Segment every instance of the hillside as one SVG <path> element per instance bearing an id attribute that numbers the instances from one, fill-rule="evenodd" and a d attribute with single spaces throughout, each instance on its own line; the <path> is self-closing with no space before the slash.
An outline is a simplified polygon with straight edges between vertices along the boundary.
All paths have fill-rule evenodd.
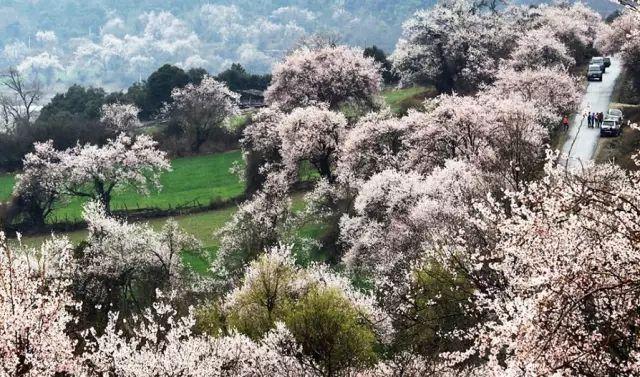
<path id="1" fill-rule="evenodd" d="M 46 84 L 49 92 L 60 91 L 73 83 L 119 89 L 127 87 L 165 63 L 176 64 L 184 68 L 203 67 L 215 73 L 238 61 L 250 71 L 260 73 L 269 72 L 274 62 L 278 61 L 300 38 L 317 33 L 334 36 L 344 43 L 363 47 L 376 44 L 388 52 L 392 51 L 400 35 L 402 22 L 417 10 L 433 5 L 434 0 L 407 0 L 390 2 L 379 0 L 354 1 L 331 0 L 327 1 L 277 0 L 268 1 L 230 0 L 145 0 L 134 2 L 122 0 L 29 0 L 4 0 L 0 5 L 0 67 L 12 65 L 20 67 L 24 71 L 36 71 Z M 613 4 L 604 0 L 587 1 L 605 15 L 615 9 Z"/>

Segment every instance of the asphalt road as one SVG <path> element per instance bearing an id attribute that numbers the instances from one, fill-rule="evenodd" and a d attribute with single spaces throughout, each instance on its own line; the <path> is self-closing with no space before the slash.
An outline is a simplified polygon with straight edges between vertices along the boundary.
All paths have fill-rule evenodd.
<path id="1" fill-rule="evenodd" d="M 581 162 L 589 161 L 593 159 L 597 147 L 599 136 L 599 128 L 588 128 L 586 116 L 587 112 L 602 112 L 606 114 L 610 104 L 616 80 L 621 72 L 621 65 L 619 59 L 611 57 L 611 66 L 606 69 L 602 82 L 595 81 L 589 82 L 585 95 L 579 108 L 580 112 L 576 114 L 570 119 L 569 136 L 562 149 L 562 153 L 568 156 L 567 167 L 573 169 L 582 166 Z"/>

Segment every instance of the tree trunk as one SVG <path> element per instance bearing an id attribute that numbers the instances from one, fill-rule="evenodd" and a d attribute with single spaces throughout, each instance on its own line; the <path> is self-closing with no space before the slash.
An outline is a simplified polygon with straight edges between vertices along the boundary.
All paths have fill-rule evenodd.
<path id="1" fill-rule="evenodd" d="M 191 151 L 196 154 L 200 152 L 201 147 L 207 140 L 208 133 L 202 129 L 200 128 L 195 129 L 194 141 L 191 146 Z"/>
<path id="2" fill-rule="evenodd" d="M 94 181 L 97 195 L 96 199 L 100 202 L 104 209 L 106 214 L 110 215 L 111 213 L 110 205 L 111 197 L 111 191 L 114 185 L 112 185 L 107 189 L 104 182 L 97 180 Z"/>
<path id="3" fill-rule="evenodd" d="M 319 172 L 322 177 L 327 179 L 331 183 L 335 183 L 335 178 L 332 173 L 329 158 L 328 156 L 324 156 L 319 158 L 312 162 Z"/>

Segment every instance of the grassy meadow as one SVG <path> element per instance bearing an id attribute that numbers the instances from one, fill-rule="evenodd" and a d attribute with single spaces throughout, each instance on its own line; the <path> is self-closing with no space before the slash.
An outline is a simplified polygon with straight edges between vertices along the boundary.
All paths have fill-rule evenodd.
<path id="1" fill-rule="evenodd" d="M 172 161 L 172 171 L 162 175 L 161 182 L 163 187 L 160 192 L 153 192 L 148 196 L 141 195 L 133 190 L 126 190 L 115 193 L 112 203 L 112 209 L 116 210 L 123 209 L 151 208 L 168 209 L 198 203 L 205 205 L 215 200 L 221 200 L 232 199 L 241 195 L 244 189 L 243 183 L 233 174 L 229 170 L 233 163 L 242 161 L 240 151 L 232 151 L 224 153 L 209 155 L 179 158 Z M 82 198 L 72 198 L 66 203 L 62 203 L 55 210 L 48 220 L 51 223 L 62 221 L 76 221 L 81 219 L 82 206 L 86 199 Z M 0 201 L 7 200 L 10 196 L 14 181 L 13 176 L 3 174 L 0 178 Z"/>
<path id="2" fill-rule="evenodd" d="M 15 181 L 14 175 L 8 174 L 0 174 L 0 202 L 5 201 L 9 199 L 11 195 Z"/>
<path id="3" fill-rule="evenodd" d="M 420 108 L 425 100 L 429 98 L 435 97 L 437 93 L 434 88 L 428 87 L 416 86 L 402 89 L 389 89 L 384 91 L 383 94 L 385 101 L 389 106 L 394 114 L 405 115 L 410 108 Z"/>

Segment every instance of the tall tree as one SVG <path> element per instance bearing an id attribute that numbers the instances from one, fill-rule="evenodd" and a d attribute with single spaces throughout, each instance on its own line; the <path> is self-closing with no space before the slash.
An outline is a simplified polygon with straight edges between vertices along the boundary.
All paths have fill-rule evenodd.
<path id="1" fill-rule="evenodd" d="M 188 75 L 180 68 L 169 64 L 165 64 L 150 75 L 146 82 L 146 95 L 145 102 L 141 109 L 143 118 L 148 118 L 156 114 L 162 107 L 166 103 L 171 102 L 171 94 L 174 89 L 183 87 L 189 83 L 190 79 Z"/>
<path id="2" fill-rule="evenodd" d="M 189 84 L 182 88 L 175 88 L 171 94 L 171 100 L 166 110 L 168 115 L 177 119 L 188 135 L 192 138 L 191 151 L 197 153 L 205 142 L 212 136 L 215 131 L 225 132 L 223 125 L 233 115 L 238 114 L 239 110 L 238 105 L 239 95 L 229 90 L 225 84 L 217 81 L 212 76 L 205 76 L 199 84 Z"/>
<path id="3" fill-rule="evenodd" d="M 266 102 L 281 107 L 285 110 L 289 111 L 296 107 L 306 106 L 324 102 L 332 109 L 336 109 L 342 104 L 350 103 L 371 107 L 375 101 L 375 97 L 380 91 L 381 76 L 373 59 L 364 57 L 361 50 L 340 46 L 335 47 L 325 47 L 317 49 L 301 49 L 294 52 L 274 68 L 272 82 L 266 93 Z"/>
<path id="4" fill-rule="evenodd" d="M 108 213 L 110 213 L 112 194 L 115 189 L 126 187 L 130 187 L 143 194 L 148 194 L 150 188 L 161 189 L 160 178 L 161 173 L 171 169 L 165 153 L 157 149 L 155 140 L 146 135 L 139 135 L 134 139 L 121 133 L 116 139 L 110 140 L 102 147 L 94 145 L 79 145 L 62 153 L 60 162 L 65 173 L 64 191 L 72 195 L 89 198 L 99 201 Z"/>
<path id="5" fill-rule="evenodd" d="M 387 57 L 386 53 L 381 49 L 374 45 L 370 47 L 365 48 L 364 52 L 364 56 L 373 58 L 380 66 L 380 71 L 381 69 L 383 79 L 385 84 L 390 84 L 395 83 L 399 80 L 399 76 L 394 72 L 393 66 Z"/>
<path id="6" fill-rule="evenodd" d="M 3 120 L 6 124 L 5 125 L 20 123 L 29 124 L 32 122 L 33 108 L 41 98 L 42 94 L 41 85 L 36 75 L 30 79 L 25 78 L 17 69 L 12 67 L 0 75 L 0 80 L 2 80 L 2 86 L 9 92 L 5 94 L 0 94 L 0 105 L 2 112 Z"/>
<path id="7" fill-rule="evenodd" d="M 432 8 L 418 12 L 404 24 L 402 37 L 397 44 L 392 60 L 404 83 L 433 84 L 441 93 L 475 91 L 483 83 L 490 82 L 497 68 L 499 60 L 508 54 L 512 41 L 516 36 L 508 23 L 504 22 L 499 13 L 484 10 L 469 0 L 441 1 Z"/>

